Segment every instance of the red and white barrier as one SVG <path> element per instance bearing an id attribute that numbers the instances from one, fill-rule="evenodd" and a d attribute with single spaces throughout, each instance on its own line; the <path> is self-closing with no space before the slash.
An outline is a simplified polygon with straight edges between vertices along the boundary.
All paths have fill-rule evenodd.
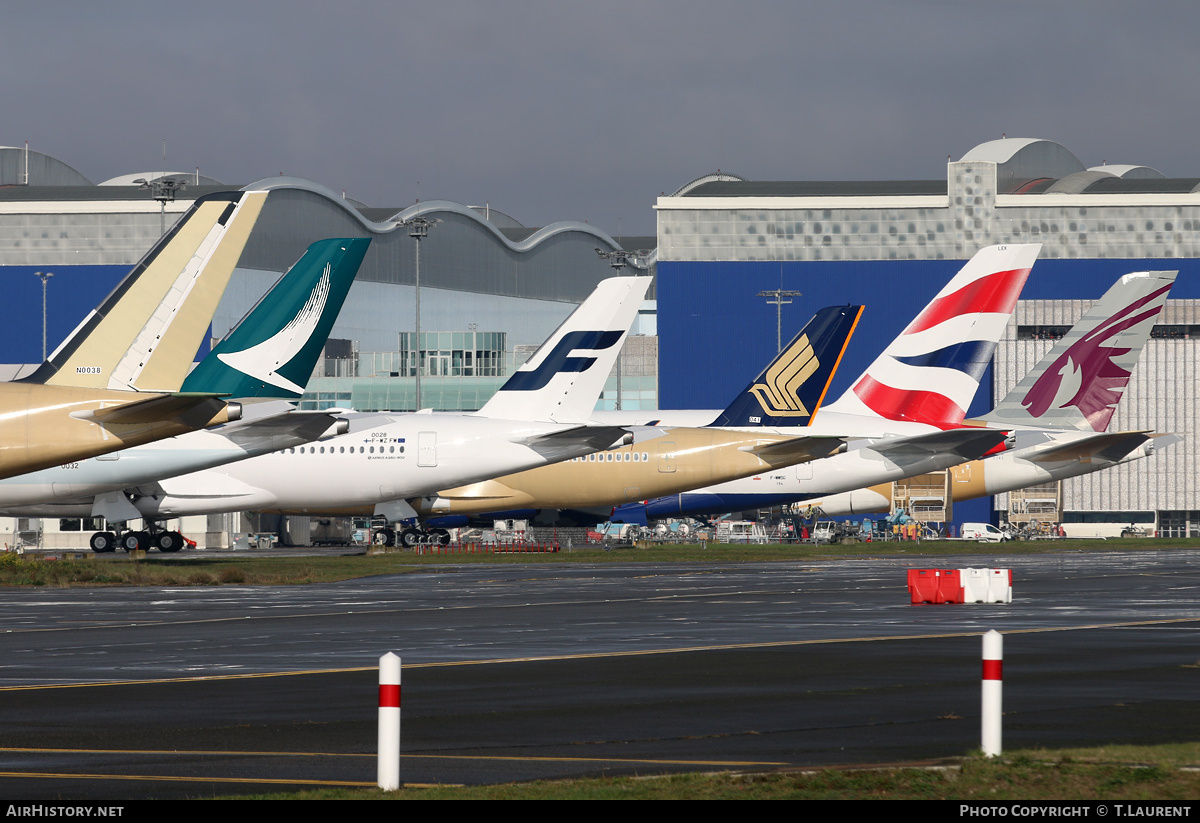
<path id="1" fill-rule="evenodd" d="M 1012 603 L 1012 584 L 1011 571 L 1007 569 L 909 569 L 907 583 L 912 604 L 929 603 L 933 604 L 950 603 Z"/>
<path id="2" fill-rule="evenodd" d="M 1000 755 L 1001 751 L 1002 723 L 1002 688 L 1003 642 L 1001 634 L 994 629 L 983 635 L 982 678 L 981 747 L 985 756 L 992 757 Z"/>
<path id="3" fill-rule="evenodd" d="M 378 744 L 378 758 L 377 781 L 379 788 L 387 791 L 399 789 L 401 678 L 401 658 L 390 652 L 381 657 L 379 663 Z"/>

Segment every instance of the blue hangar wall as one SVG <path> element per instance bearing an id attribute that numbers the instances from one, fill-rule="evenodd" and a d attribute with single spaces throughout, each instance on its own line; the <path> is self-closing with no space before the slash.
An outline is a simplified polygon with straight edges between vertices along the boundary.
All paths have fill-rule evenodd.
<path id="1" fill-rule="evenodd" d="M 782 337 L 785 343 L 823 306 L 862 303 L 866 308 L 827 397 L 836 399 L 964 264 L 959 260 L 928 261 L 658 262 L 657 271 L 659 354 L 659 403 L 663 409 L 722 408 L 752 381 L 776 352 L 776 309 L 757 293 L 781 288 L 803 292 L 783 309 Z M 1097 299 L 1123 274 L 1139 271 L 1180 269 L 1171 298 L 1200 298 L 1200 259 L 1055 259 L 1036 262 L 1021 299 Z M 956 505 L 955 521 L 991 520 L 990 498 Z M 986 414 L 994 404 L 990 367 L 968 414 Z"/>
<path id="2" fill-rule="evenodd" d="M 0 364 L 34 364 L 42 362 L 42 282 L 34 272 L 47 271 L 54 273 L 46 288 L 47 352 L 51 353 L 78 325 L 81 321 L 107 297 L 130 270 L 128 265 L 80 265 L 76 266 L 0 266 L 0 276 L 5 312 L 0 327 Z M 200 354 L 208 353 L 211 329 L 203 341 Z"/>

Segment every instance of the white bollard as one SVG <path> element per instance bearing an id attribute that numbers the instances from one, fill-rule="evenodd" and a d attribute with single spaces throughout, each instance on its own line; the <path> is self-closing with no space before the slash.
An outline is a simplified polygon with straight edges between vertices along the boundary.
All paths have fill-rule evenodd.
<path id="1" fill-rule="evenodd" d="M 379 659 L 378 744 L 378 759 L 377 780 L 379 788 L 387 791 L 399 789 L 401 678 L 401 658 L 390 651 Z"/>
<path id="2" fill-rule="evenodd" d="M 983 754 L 987 757 L 999 756 L 1001 752 L 1002 726 L 1002 679 L 1003 639 L 999 632 L 992 630 L 983 635 L 982 690 L 982 717 L 981 740 Z"/>

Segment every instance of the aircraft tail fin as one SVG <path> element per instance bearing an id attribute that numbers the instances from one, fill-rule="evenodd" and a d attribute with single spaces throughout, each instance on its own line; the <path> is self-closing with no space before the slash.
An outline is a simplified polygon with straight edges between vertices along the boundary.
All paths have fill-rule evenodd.
<path id="1" fill-rule="evenodd" d="M 314 242 L 303 255 L 187 377 L 182 390 L 216 392 L 241 398 L 254 397 L 294 398 L 301 396 L 370 244 L 370 238 L 339 238 Z"/>
<path id="2" fill-rule="evenodd" d="M 649 287 L 651 277 L 615 277 L 601 281 L 593 292 L 510 378 L 477 414 L 484 417 L 580 424 L 588 421 Z"/>
<path id="3" fill-rule="evenodd" d="M 53 385 L 144 391 L 175 391 L 181 387 L 268 194 L 261 192 L 224 192 L 200 197 L 168 233 L 150 250 L 111 293 L 25 382 Z"/>
<path id="4" fill-rule="evenodd" d="M 1108 426 L 1155 322 L 1162 310 L 1178 271 L 1131 273 L 1120 278 L 992 411 L 982 419 L 1002 425 L 1036 425 L 1103 433 Z"/>
<path id="5" fill-rule="evenodd" d="M 808 426 L 819 410 L 834 374 L 863 310 L 862 306 L 848 305 L 821 309 L 748 387 L 710 425 L 718 427 L 743 427 L 760 425 L 774 427 Z"/>
<path id="6" fill-rule="evenodd" d="M 991 246 L 978 251 L 952 279 L 839 399 L 826 408 L 831 411 L 930 424 L 961 423 L 1014 309 L 1017 300 L 1040 249 L 1040 244 Z"/>

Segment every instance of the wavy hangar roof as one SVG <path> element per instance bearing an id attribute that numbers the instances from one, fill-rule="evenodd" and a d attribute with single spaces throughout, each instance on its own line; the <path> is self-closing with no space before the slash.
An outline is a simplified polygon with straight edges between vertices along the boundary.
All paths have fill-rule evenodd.
<path id="1" fill-rule="evenodd" d="M 505 215 L 503 230 L 473 208 L 449 201 L 427 201 L 400 210 L 360 209 L 318 184 L 296 178 L 271 177 L 245 187 L 270 193 L 238 265 L 246 268 L 283 271 L 301 256 L 311 241 L 328 237 L 371 237 L 373 241 L 358 275 L 360 280 L 406 285 L 415 283 L 414 241 L 399 221 L 419 216 L 435 221 L 420 246 L 422 285 L 435 288 L 536 299 L 581 302 L 600 280 L 614 275 L 612 267 L 596 253 L 596 249 L 613 250 L 622 247 L 606 233 L 586 223 L 564 220 L 536 230 L 510 227 L 517 223 Z"/>
<path id="2" fill-rule="evenodd" d="M 1200 178 L 1168 178 L 1152 167 L 1141 165 L 1104 165 L 1087 168 L 1072 152 L 1054 141 L 1032 138 L 1005 138 L 979 144 L 962 156 L 959 162 L 976 161 L 997 163 L 998 194 L 1080 193 L 1085 194 L 1187 193 L 1200 191 Z M 948 192 L 947 180 L 856 181 L 748 181 L 731 174 L 719 172 L 704 176 L 684 186 L 672 195 L 679 197 L 772 197 L 942 195 Z"/>

